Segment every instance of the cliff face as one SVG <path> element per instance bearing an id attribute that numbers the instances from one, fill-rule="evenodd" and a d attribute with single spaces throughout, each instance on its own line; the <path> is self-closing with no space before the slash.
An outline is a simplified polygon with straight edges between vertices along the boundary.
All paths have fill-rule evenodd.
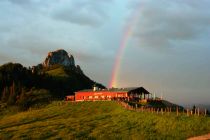
<path id="1" fill-rule="evenodd" d="M 58 64 L 69 67 L 75 67 L 75 63 L 74 58 L 71 54 L 68 54 L 65 50 L 59 49 L 61 50 L 52 51 L 54 52 L 49 52 L 48 55 L 43 63 L 44 68 L 45 67 L 49 67 L 53 65 Z"/>

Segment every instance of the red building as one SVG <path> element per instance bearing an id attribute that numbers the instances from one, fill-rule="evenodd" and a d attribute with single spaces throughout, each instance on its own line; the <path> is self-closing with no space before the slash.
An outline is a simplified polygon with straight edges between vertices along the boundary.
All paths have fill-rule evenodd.
<path id="1" fill-rule="evenodd" d="M 68 101 L 75 101 L 75 96 L 73 95 L 69 95 L 67 96 L 66 96 L 65 100 Z"/>
<path id="2" fill-rule="evenodd" d="M 94 89 L 84 90 L 80 90 L 82 91 L 75 92 L 75 101 L 87 101 L 104 100 L 113 100 L 117 99 L 120 100 L 132 100 L 149 99 L 150 97 L 150 93 L 142 87 L 124 88 L 117 88 L 105 89 L 101 89 L 101 90 L 94 87 Z"/>

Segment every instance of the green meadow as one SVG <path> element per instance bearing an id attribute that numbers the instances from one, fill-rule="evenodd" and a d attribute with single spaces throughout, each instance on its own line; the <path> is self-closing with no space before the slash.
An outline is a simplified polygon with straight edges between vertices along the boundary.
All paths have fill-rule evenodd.
<path id="1" fill-rule="evenodd" d="M 127 110 L 115 102 L 113 101 L 91 102 L 83 102 L 75 103 L 60 101 L 55 101 L 48 105 L 39 109 L 32 108 L 25 112 L 10 113 L 12 112 L 1 113 L 0 120 L 0 139 L 71 139 L 140 139 L 185 139 L 189 137 L 205 134 L 210 132 L 210 117 L 193 116 L 189 117 L 185 115 L 181 115 L 177 117 L 175 113 L 167 114 L 159 114 L 148 112 L 138 112 Z"/>

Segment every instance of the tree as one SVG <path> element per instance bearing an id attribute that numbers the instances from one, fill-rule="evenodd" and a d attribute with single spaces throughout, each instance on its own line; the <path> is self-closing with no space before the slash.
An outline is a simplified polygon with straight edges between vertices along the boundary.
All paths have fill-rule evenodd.
<path id="1" fill-rule="evenodd" d="M 17 99 L 17 104 L 21 110 L 25 110 L 28 109 L 29 105 L 29 101 L 27 96 L 26 93 L 26 89 L 24 88 L 22 88 L 22 90 L 18 100 Z"/>
<path id="2" fill-rule="evenodd" d="M 9 88 L 7 86 L 3 88 L 3 91 L 1 99 L 2 102 L 7 102 L 7 101 L 9 97 Z"/>
<path id="3" fill-rule="evenodd" d="M 14 80 L 12 84 L 10 87 L 10 92 L 9 96 L 8 101 L 7 100 L 8 105 L 14 105 L 16 101 L 17 92 L 15 86 L 16 88 Z"/>

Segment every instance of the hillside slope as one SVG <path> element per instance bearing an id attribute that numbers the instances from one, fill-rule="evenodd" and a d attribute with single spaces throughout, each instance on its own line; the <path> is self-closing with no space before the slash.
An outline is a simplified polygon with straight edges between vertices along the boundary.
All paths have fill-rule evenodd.
<path id="1" fill-rule="evenodd" d="M 75 91 L 83 89 L 91 89 L 95 83 L 98 87 L 103 88 L 107 88 L 101 84 L 95 82 L 88 77 L 82 72 L 75 67 L 76 68 L 71 68 L 59 65 L 56 65 L 52 67 L 43 70 L 41 71 L 45 73 L 54 79 L 56 79 L 61 82 L 58 83 L 60 87 L 60 90 L 68 92 L 68 94 L 72 94 Z"/>
<path id="2" fill-rule="evenodd" d="M 46 73 L 52 76 L 64 77 L 68 77 L 68 73 L 67 75 L 63 67 L 59 67 L 51 70 L 46 71 Z"/>
<path id="3" fill-rule="evenodd" d="M 155 114 L 144 112 L 127 111 L 115 102 L 109 101 L 111 102 L 82 102 L 78 103 L 64 102 L 54 102 L 46 107 L 41 109 L 24 112 L 11 115 L 6 115 L 0 116 L 0 139 L 60 139 L 58 138 L 67 139 L 155 139 L 185 139 L 189 137 L 205 134 L 210 132 L 210 118 L 206 117 L 197 117 L 177 116 L 173 114 L 166 115 Z"/>

